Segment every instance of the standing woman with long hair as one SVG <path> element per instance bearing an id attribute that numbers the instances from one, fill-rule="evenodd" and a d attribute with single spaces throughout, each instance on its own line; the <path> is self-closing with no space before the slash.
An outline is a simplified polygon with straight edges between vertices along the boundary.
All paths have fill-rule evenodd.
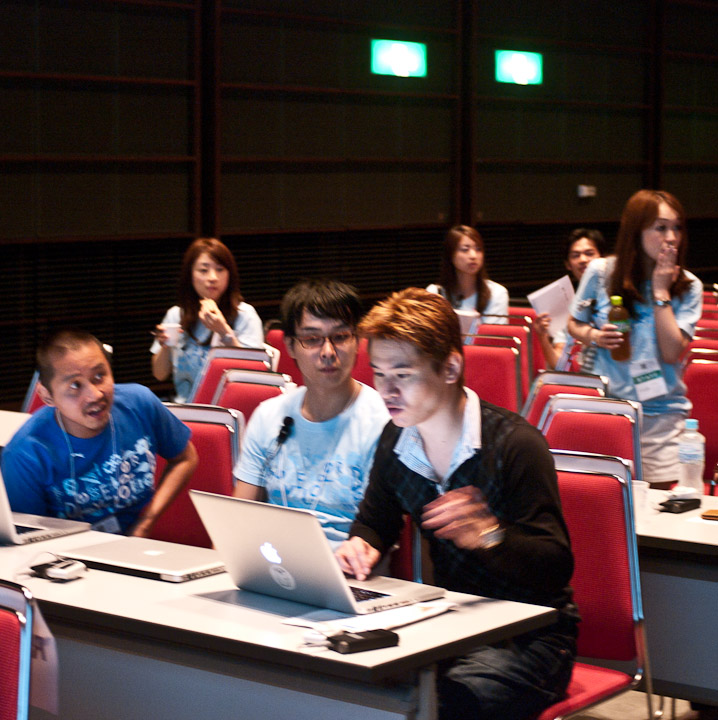
<path id="1" fill-rule="evenodd" d="M 497 324 L 507 324 L 509 296 L 505 287 L 489 279 L 485 262 L 483 239 L 477 230 L 469 226 L 457 225 L 447 231 L 444 241 L 440 273 L 440 283 L 427 286 L 428 291 L 440 294 L 447 299 L 455 310 L 476 311 L 487 322 Z"/>
<path id="2" fill-rule="evenodd" d="M 244 302 L 239 289 L 239 279 L 235 259 L 227 246 L 216 238 L 199 238 L 190 245 L 184 255 L 179 282 L 179 303 L 168 310 L 161 324 L 155 328 L 155 341 L 151 347 L 153 376 L 161 382 L 173 374 L 177 402 L 185 402 L 211 346 L 239 347 L 261 347 L 264 341 L 261 320 L 252 306 Z M 181 333 L 175 347 L 169 347 L 168 325 L 180 325 Z"/>
<path id="3" fill-rule="evenodd" d="M 674 196 L 664 191 L 640 190 L 629 199 L 622 214 L 614 256 L 593 260 L 586 269 L 571 307 L 568 332 L 583 344 L 596 346 L 593 372 L 609 377 L 609 395 L 620 398 L 641 401 L 643 409 L 641 450 L 644 478 L 654 486 L 665 487 L 678 478 L 677 440 L 691 407 L 682 378 L 681 356 L 691 339 L 702 309 L 702 285 L 697 277 L 685 269 L 687 246 L 684 208 Z M 630 355 L 626 361 L 612 359 L 611 351 L 621 347 L 626 340 L 616 325 L 607 321 L 612 296 L 620 296 L 630 315 Z"/>

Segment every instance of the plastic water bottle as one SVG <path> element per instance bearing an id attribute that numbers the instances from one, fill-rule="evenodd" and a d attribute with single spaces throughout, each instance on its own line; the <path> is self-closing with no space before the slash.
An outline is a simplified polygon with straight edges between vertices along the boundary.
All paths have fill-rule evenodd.
<path id="1" fill-rule="evenodd" d="M 696 490 L 702 495 L 704 491 L 703 476 L 705 457 L 705 437 L 698 430 L 698 419 L 686 419 L 685 427 L 678 439 L 679 469 L 679 485 Z"/>

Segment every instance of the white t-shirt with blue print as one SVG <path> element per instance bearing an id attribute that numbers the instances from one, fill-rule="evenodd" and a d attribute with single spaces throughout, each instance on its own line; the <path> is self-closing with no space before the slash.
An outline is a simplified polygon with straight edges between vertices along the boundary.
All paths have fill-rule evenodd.
<path id="1" fill-rule="evenodd" d="M 304 386 L 261 403 L 253 413 L 246 429 L 242 444 L 242 453 L 234 474 L 242 481 L 266 488 L 269 503 L 312 511 L 317 516 L 330 543 L 334 548 L 346 539 L 367 483 L 378 439 L 389 418 L 385 405 L 376 391 L 363 384 L 356 400 L 338 416 L 323 422 L 311 422 L 302 417 L 301 408 L 306 392 Z M 292 417 L 294 424 L 286 441 L 280 445 L 275 442 L 286 417 Z"/>

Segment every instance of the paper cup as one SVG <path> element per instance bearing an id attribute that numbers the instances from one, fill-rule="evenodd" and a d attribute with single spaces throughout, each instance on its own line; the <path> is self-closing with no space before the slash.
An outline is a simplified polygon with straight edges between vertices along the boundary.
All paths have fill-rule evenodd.
<path id="1" fill-rule="evenodd" d="M 167 336 L 167 340 L 165 342 L 165 347 L 175 347 L 179 340 L 181 329 L 181 325 L 177 323 L 166 323 L 161 327 Z"/>
<path id="2" fill-rule="evenodd" d="M 632 481 L 632 489 L 634 513 L 634 517 L 638 521 L 647 517 L 649 507 L 648 502 L 648 492 L 650 485 L 647 481 Z"/>

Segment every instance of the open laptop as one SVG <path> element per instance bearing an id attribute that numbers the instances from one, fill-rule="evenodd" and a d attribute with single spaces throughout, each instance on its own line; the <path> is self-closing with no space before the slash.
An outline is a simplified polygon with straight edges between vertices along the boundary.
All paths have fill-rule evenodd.
<path id="1" fill-rule="evenodd" d="M 81 561 L 90 568 L 176 583 L 183 582 L 224 572 L 224 566 L 215 550 L 138 537 L 122 537 L 122 538 L 64 551 L 61 556 Z"/>
<path id="2" fill-rule="evenodd" d="M 0 472 L 0 544 L 9 545 L 19 545 L 37 542 L 89 530 L 91 526 L 85 522 L 20 513 L 12 512 L 2 477 Z"/>
<path id="3" fill-rule="evenodd" d="M 446 592 L 441 588 L 385 577 L 373 577 L 365 581 L 351 580 L 351 587 L 341 570 L 318 520 L 311 512 L 192 490 L 190 494 L 197 510 L 234 583 L 242 589 L 352 614 L 364 614 L 442 597 Z"/>

